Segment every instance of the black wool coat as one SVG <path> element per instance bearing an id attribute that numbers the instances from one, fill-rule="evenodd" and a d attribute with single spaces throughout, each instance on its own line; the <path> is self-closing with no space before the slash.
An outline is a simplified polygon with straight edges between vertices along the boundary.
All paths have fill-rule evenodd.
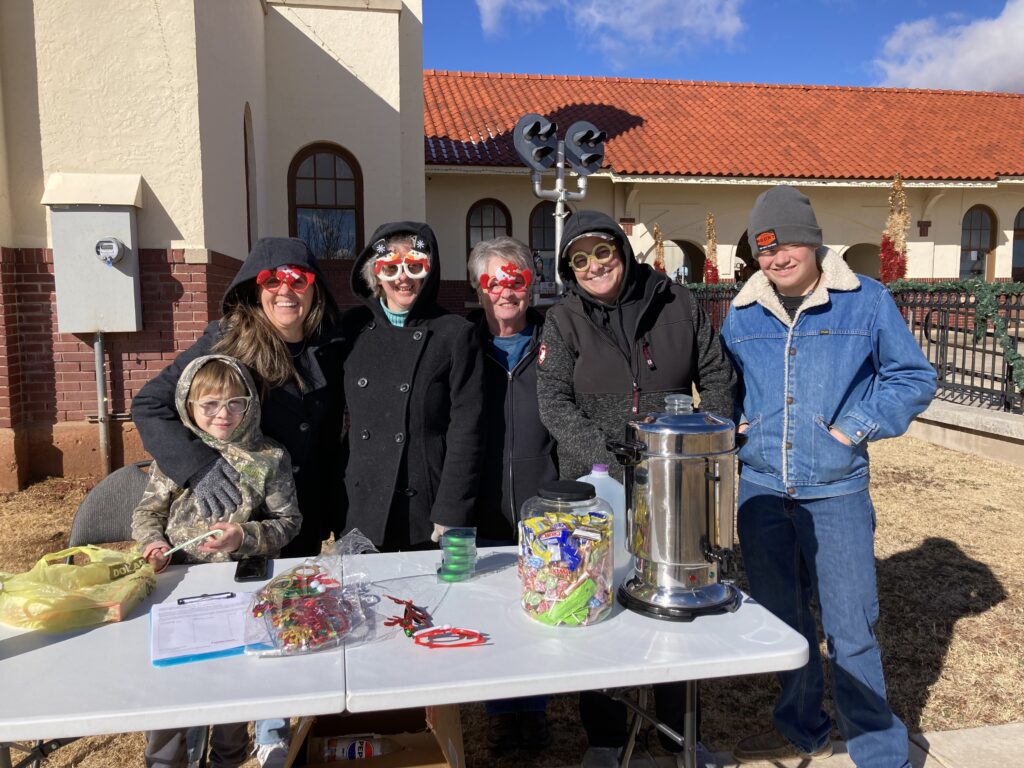
<path id="1" fill-rule="evenodd" d="M 446 526 L 472 526 L 482 458 L 482 364 L 474 327 L 461 317 L 448 313 L 435 303 L 440 283 L 440 262 L 435 235 L 425 223 L 399 222 L 380 226 L 352 268 L 352 290 L 365 304 L 346 313 L 342 320 L 343 332 L 350 344 L 343 372 L 350 419 L 345 441 L 345 484 L 348 500 L 347 528 L 357 528 L 385 552 L 429 545 L 434 523 Z M 393 326 L 361 274 L 362 266 L 377 255 L 371 244 L 398 233 L 416 233 L 432 255 L 431 268 L 402 328 Z"/>
<path id="2" fill-rule="evenodd" d="M 477 529 L 479 537 L 494 540 L 514 540 L 522 506 L 527 499 L 537 495 L 539 487 L 547 481 L 559 479 L 555 440 L 541 421 L 538 404 L 536 362 L 544 320 L 539 312 L 529 308 L 526 321 L 533 325 L 533 337 L 525 354 L 511 372 L 492 355 L 491 335 L 482 309 L 472 313 L 468 319 L 476 325 L 484 358 L 484 457 L 482 480 L 476 508 Z"/>
<path id="3" fill-rule="evenodd" d="M 281 552 L 282 557 L 310 556 L 320 554 L 322 540 L 344 528 L 343 490 L 341 480 L 342 460 L 340 440 L 344 410 L 344 394 L 342 386 L 342 356 L 345 350 L 339 329 L 327 322 L 317 335 L 308 339 L 302 353 L 302 363 L 309 374 L 308 389 L 302 393 L 294 381 L 267 391 L 262 401 L 262 433 L 283 445 L 290 454 L 302 524 L 300 532 Z M 180 374 L 192 359 L 208 354 L 222 334 L 221 321 L 210 322 L 203 335 L 142 388 L 132 401 L 132 416 L 146 449 L 161 468 L 177 485 L 184 486 L 195 472 L 217 458 L 219 454 L 205 444 L 180 422 L 173 397 Z M 240 286 L 255 278 L 260 270 L 290 264 L 308 267 L 322 277 L 304 242 L 290 238 L 263 238 L 256 244 L 227 291 L 224 304 Z"/>

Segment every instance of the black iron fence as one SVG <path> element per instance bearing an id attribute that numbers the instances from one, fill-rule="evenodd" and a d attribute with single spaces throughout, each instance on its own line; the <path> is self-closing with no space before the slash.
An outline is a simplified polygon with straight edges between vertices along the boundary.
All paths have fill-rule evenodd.
<path id="1" fill-rule="evenodd" d="M 988 284 L 978 290 L 957 287 L 948 289 L 931 286 L 916 288 L 894 287 L 893 295 L 913 334 L 936 371 L 938 379 L 938 400 L 1024 414 L 1024 394 L 1019 382 L 1024 373 L 1019 373 L 1016 382 L 1013 373 L 1013 359 L 1024 368 L 1024 360 L 1017 356 L 1024 355 L 1024 299 L 1020 284 Z M 735 286 L 727 284 L 712 285 L 694 284 L 689 287 L 716 327 L 720 327 L 736 290 Z"/>

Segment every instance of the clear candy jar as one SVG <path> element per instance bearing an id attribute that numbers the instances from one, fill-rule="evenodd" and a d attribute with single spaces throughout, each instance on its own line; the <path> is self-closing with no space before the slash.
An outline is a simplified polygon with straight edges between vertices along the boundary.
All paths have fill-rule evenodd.
<path id="1" fill-rule="evenodd" d="M 518 569 L 522 590 L 522 606 L 531 618 L 549 625 L 580 626 L 596 623 L 609 615 L 612 607 L 613 567 L 613 513 L 608 503 L 597 497 L 593 485 L 576 481 L 551 481 L 540 487 L 537 495 L 523 503 L 518 527 L 519 541 Z"/>

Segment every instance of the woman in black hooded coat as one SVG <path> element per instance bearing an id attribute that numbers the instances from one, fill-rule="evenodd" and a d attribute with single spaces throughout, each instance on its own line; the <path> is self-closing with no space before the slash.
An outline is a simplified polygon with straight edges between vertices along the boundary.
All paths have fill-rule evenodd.
<path id="1" fill-rule="evenodd" d="M 347 527 L 357 528 L 384 552 L 429 547 L 442 528 L 472 525 L 482 459 L 482 364 L 474 327 L 468 321 L 441 308 L 436 302 L 441 276 L 436 237 L 427 224 L 404 221 L 381 225 L 358 257 L 352 271 L 352 291 L 365 305 L 346 312 L 341 323 L 350 348 L 343 369 L 350 423 L 346 439 L 345 483 L 348 499 Z M 410 265 L 428 262 L 426 274 L 383 280 L 373 271 L 378 262 L 400 263 L 404 257 Z M 405 311 L 396 312 L 387 302 L 383 282 L 401 286 L 409 295 Z"/>
<path id="2" fill-rule="evenodd" d="M 343 495 L 339 480 L 344 396 L 342 385 L 342 340 L 338 331 L 336 306 L 316 261 L 303 240 L 295 238 L 260 238 L 227 289 L 223 302 L 224 319 L 210 323 L 202 336 L 142 388 L 132 401 L 132 416 L 146 449 L 176 484 L 207 492 L 211 504 L 231 505 L 223 494 L 230 493 L 230 479 L 221 476 L 218 453 L 203 443 L 180 421 L 173 396 L 180 373 L 192 360 L 215 351 L 240 358 L 262 389 L 262 432 L 289 450 L 302 522 L 300 533 L 281 552 L 282 557 L 319 555 L 322 541 L 344 527 Z M 317 276 L 305 292 L 313 297 L 302 320 L 300 341 L 289 343 L 266 317 L 267 305 L 261 304 L 265 291 L 256 284 L 260 272 L 290 265 L 303 269 Z M 297 297 L 283 288 L 273 298 Z"/>

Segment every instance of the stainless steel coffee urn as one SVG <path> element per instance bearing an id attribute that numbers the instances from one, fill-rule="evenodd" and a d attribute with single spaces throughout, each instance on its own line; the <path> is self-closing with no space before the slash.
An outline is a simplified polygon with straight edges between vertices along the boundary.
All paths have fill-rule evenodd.
<path id="1" fill-rule="evenodd" d="M 635 572 L 619 587 L 618 600 L 629 609 L 665 619 L 688 621 L 699 615 L 732 611 L 740 605 L 741 593 L 733 584 L 720 581 L 722 567 L 731 559 L 734 540 L 735 479 L 736 463 L 735 427 L 731 421 L 706 413 L 668 413 L 655 413 L 627 424 L 627 441 L 607 444 L 624 466 L 628 547 L 635 557 Z"/>

